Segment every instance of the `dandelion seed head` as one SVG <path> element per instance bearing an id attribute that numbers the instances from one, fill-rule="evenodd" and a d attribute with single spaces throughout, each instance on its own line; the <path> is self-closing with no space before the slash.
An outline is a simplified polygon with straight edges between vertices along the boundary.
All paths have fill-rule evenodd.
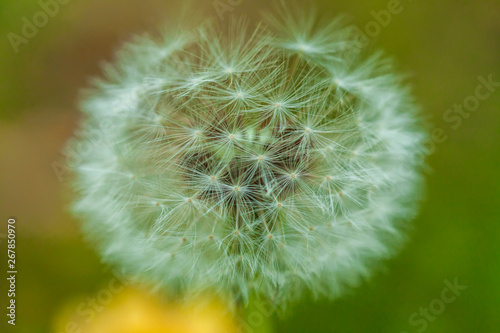
<path id="1" fill-rule="evenodd" d="M 119 54 L 115 65 L 108 65 L 106 79 L 98 81 L 93 92 L 84 98 L 82 108 L 86 115 L 74 144 L 88 146 L 77 161 L 73 185 L 78 194 L 74 209 L 82 218 L 85 231 L 96 243 L 105 260 L 122 268 L 127 273 L 191 295 L 211 289 L 230 300 L 246 301 L 253 291 L 280 305 L 300 297 L 301 290 L 311 289 L 314 294 L 336 297 L 370 273 L 379 259 L 387 258 L 400 242 L 404 226 L 415 214 L 426 135 L 421 127 L 416 106 L 389 63 L 377 53 L 365 58 L 355 46 L 356 35 L 353 29 L 342 25 L 340 20 L 318 25 L 313 16 L 285 13 L 280 17 L 267 17 L 268 28 L 237 21 L 225 31 L 207 24 L 196 30 L 160 38 L 144 37 L 127 44 Z M 111 125 L 101 129 L 104 118 Z"/>

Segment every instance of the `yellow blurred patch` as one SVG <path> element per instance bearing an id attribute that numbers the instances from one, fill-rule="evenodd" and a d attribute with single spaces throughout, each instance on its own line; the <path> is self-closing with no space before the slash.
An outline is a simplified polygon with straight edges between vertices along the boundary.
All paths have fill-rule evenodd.
<path id="1" fill-rule="evenodd" d="M 227 310 L 221 303 L 209 298 L 200 298 L 185 304 L 162 301 L 136 289 L 128 288 L 114 296 L 112 300 L 107 305 L 100 307 L 100 311 L 96 311 L 93 316 L 81 317 L 84 302 L 75 301 L 68 304 L 58 317 L 55 324 L 55 333 L 194 333 L 225 333 L 237 332 L 237 327 L 235 321 Z"/>

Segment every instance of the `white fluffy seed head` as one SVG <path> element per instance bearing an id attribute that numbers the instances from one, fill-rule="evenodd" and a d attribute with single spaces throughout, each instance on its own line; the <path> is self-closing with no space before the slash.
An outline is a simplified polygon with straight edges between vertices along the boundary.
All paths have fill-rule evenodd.
<path id="1" fill-rule="evenodd" d="M 145 36 L 129 44 L 119 53 L 116 65 L 107 67 L 108 79 L 97 83 L 95 89 L 85 99 L 82 107 L 87 116 L 76 144 L 86 146 L 78 161 L 74 185 L 79 195 L 74 209 L 83 217 L 85 231 L 97 242 L 104 259 L 123 268 L 128 274 L 145 277 L 171 290 L 194 293 L 210 289 L 233 300 L 246 301 L 253 291 L 281 304 L 286 298 L 296 299 L 304 288 L 333 298 L 369 273 L 376 259 L 388 257 L 401 235 L 401 229 L 414 213 L 425 136 L 421 129 L 412 100 L 391 71 L 391 65 L 376 55 L 366 60 L 360 58 L 352 29 L 339 26 L 337 21 L 319 28 L 309 19 L 295 20 L 288 16 L 283 19 L 272 17 L 269 28 L 251 28 L 241 21 L 234 23 L 225 35 L 211 25 L 158 41 Z M 104 119 L 109 126 L 101 128 Z"/>

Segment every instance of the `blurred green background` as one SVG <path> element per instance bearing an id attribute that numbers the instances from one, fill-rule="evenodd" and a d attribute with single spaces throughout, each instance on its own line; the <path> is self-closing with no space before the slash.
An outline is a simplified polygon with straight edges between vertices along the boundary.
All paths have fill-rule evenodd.
<path id="1" fill-rule="evenodd" d="M 407 74 L 432 130 L 441 129 L 435 151 L 428 160 L 426 198 L 409 241 L 400 255 L 383 265 L 381 272 L 345 297 L 334 302 L 315 301 L 308 297 L 291 308 L 285 317 L 272 316 L 271 324 L 276 332 L 500 332 L 500 90 L 499 86 L 455 130 L 443 117 L 446 110 L 475 94 L 479 75 L 500 83 L 500 2 L 496 0 L 443 0 L 439 1 L 401 0 L 401 12 L 392 15 L 389 23 L 377 30 L 369 30 L 371 47 L 384 50 L 394 57 L 399 71 Z M 182 10 L 181 1 L 151 0 L 66 1 L 38 32 L 19 46 L 17 54 L 8 39 L 8 33 L 21 34 L 24 16 L 30 20 L 43 8 L 38 1 L 18 0 L 1 0 L 0 5 L 0 208 L 3 221 L 12 216 L 17 217 L 18 282 L 18 322 L 12 332 L 32 333 L 45 332 L 62 333 L 56 324 L 77 299 L 97 293 L 113 276 L 81 237 L 77 223 L 67 214 L 68 192 L 53 170 L 53 162 L 60 161 L 60 151 L 74 129 L 79 117 L 76 105 L 79 89 L 87 85 L 89 78 L 100 73 L 99 63 L 111 59 L 115 50 L 136 32 L 151 31 Z M 319 0 L 314 3 L 326 17 L 344 14 L 363 31 L 375 27 L 373 14 L 387 9 L 392 0 Z M 243 0 L 220 0 L 232 9 L 222 14 L 217 12 L 218 0 L 198 0 L 194 4 L 204 15 L 226 20 L 232 15 L 257 16 L 269 7 L 269 1 Z M 452 302 L 439 309 L 439 301 L 446 281 L 455 281 L 468 287 Z M 416 311 L 415 321 L 424 318 L 417 312 L 430 306 L 440 313 L 416 324 L 409 319 Z M 1 308 L 6 309 L 5 278 L 1 278 Z M 1 272 L 5 272 L 5 238 L 1 238 Z M 294 5 L 309 7 L 310 1 L 297 1 Z M 0 236 L 6 233 L 6 223 L 1 222 Z M 3 309 L 0 328 L 7 324 Z"/>

